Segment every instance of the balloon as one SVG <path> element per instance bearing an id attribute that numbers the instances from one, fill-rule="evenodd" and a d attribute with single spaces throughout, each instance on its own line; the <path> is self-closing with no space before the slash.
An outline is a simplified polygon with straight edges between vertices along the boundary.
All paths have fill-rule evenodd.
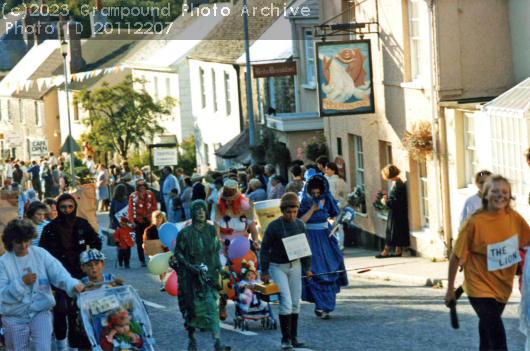
<path id="1" fill-rule="evenodd" d="M 221 266 L 224 267 L 226 265 L 227 261 L 227 257 L 223 255 L 220 254 L 220 258 Z"/>
<path id="2" fill-rule="evenodd" d="M 148 269 L 151 274 L 156 275 L 160 275 L 166 273 L 169 267 L 169 259 L 173 254 L 173 252 L 169 251 L 169 252 L 157 254 L 149 261 L 148 265 Z"/>
<path id="3" fill-rule="evenodd" d="M 250 250 L 249 250 L 246 255 L 241 258 L 233 260 L 231 260 L 232 262 L 232 269 L 235 273 L 240 274 L 241 272 L 243 258 L 247 262 L 251 261 L 255 263 L 257 262 L 256 257 L 256 255 Z"/>
<path id="4" fill-rule="evenodd" d="M 232 260 L 240 258 L 244 256 L 249 251 L 250 247 L 250 243 L 249 239 L 244 236 L 240 236 L 231 241 L 228 252 L 228 258 Z"/>
<path id="5" fill-rule="evenodd" d="M 162 225 L 158 231 L 159 237 L 159 238 L 166 247 L 171 248 L 172 248 L 172 241 L 177 239 L 178 230 L 177 228 L 174 224 L 167 222 L 163 224 Z"/>
<path id="6" fill-rule="evenodd" d="M 240 202 L 241 208 L 245 211 L 249 209 L 250 207 L 250 205 L 249 200 L 245 199 L 241 199 Z"/>
<path id="7" fill-rule="evenodd" d="M 178 294 L 178 279 L 176 273 L 176 271 L 173 271 L 168 278 L 165 285 L 167 293 L 171 295 L 172 296 L 177 296 Z"/>

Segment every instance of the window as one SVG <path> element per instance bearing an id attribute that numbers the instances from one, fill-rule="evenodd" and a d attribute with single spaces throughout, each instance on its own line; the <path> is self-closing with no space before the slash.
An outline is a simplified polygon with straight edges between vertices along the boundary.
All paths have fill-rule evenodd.
<path id="1" fill-rule="evenodd" d="M 8 121 L 11 122 L 12 122 L 12 111 L 11 100 L 9 99 L 7 100 L 8 116 Z"/>
<path id="2" fill-rule="evenodd" d="M 171 96 L 171 86 L 170 82 L 171 84 L 170 78 L 166 78 L 166 96 L 169 97 Z"/>
<path id="3" fill-rule="evenodd" d="M 79 121 L 79 110 L 78 103 L 74 103 L 73 106 L 73 120 L 75 121 Z"/>
<path id="4" fill-rule="evenodd" d="M 362 137 L 354 135 L 354 153 L 355 157 L 356 175 L 356 185 L 361 187 L 363 191 L 365 191 L 364 176 L 364 167 L 363 154 Z"/>
<path id="5" fill-rule="evenodd" d="M 36 101 L 35 104 L 35 123 L 37 126 L 41 126 L 42 124 L 41 112 L 40 107 L 41 109 L 41 105 L 40 103 Z"/>
<path id="6" fill-rule="evenodd" d="M 146 82 L 145 75 L 141 75 L 142 84 L 142 88 L 143 92 L 146 92 Z"/>
<path id="7" fill-rule="evenodd" d="M 231 105 L 232 103 L 231 99 L 232 99 L 231 95 L 230 82 L 230 77 L 228 72 L 225 72 L 224 75 L 225 94 L 226 104 L 226 110 L 227 116 L 230 116 L 232 107 Z"/>
<path id="8" fill-rule="evenodd" d="M 411 44 L 411 77 L 413 81 L 417 81 L 421 80 L 421 57 L 422 53 L 421 46 L 422 45 L 421 38 L 421 23 L 420 18 L 421 0 L 409 0 L 409 18 L 410 22 L 409 25 Z"/>
<path id="9" fill-rule="evenodd" d="M 25 118 L 24 107 L 23 100 L 19 100 L 19 106 L 20 122 L 21 124 L 25 124 Z"/>
<path id="10" fill-rule="evenodd" d="M 275 83 L 275 79 L 272 77 L 267 79 L 269 79 L 269 104 L 271 108 L 276 109 L 276 100 L 274 88 Z"/>
<path id="11" fill-rule="evenodd" d="M 221 172 L 226 170 L 225 163 L 225 159 L 219 156 L 216 156 L 216 159 L 217 171 Z M 214 150 L 216 151 L 223 145 L 220 143 L 219 143 L 212 145 L 214 146 Z"/>
<path id="12" fill-rule="evenodd" d="M 391 143 L 384 141 L 379 140 L 379 145 L 380 169 L 382 169 L 386 166 L 393 163 L 392 152 L 392 147 Z M 392 187 L 392 181 L 386 181 L 381 178 L 381 188 L 387 190 L 389 193 Z"/>
<path id="13" fill-rule="evenodd" d="M 342 156 L 343 152 L 342 149 L 342 140 L 341 138 L 337 138 L 337 154 L 340 156 Z"/>
<path id="14" fill-rule="evenodd" d="M 527 167 L 524 156 L 525 146 L 528 141 L 527 128 L 525 119 L 508 117 L 490 116 L 491 126 L 492 162 L 492 172 L 495 174 L 501 174 L 510 181 L 512 188 L 512 193 L 516 194 L 524 198 L 529 191 L 528 187 L 525 183 L 525 171 Z"/>
<path id="15" fill-rule="evenodd" d="M 426 163 L 425 161 L 420 161 L 418 164 L 419 184 L 420 206 L 421 223 L 422 227 L 429 227 L 429 209 L 428 186 L 428 179 Z"/>
<path id="16" fill-rule="evenodd" d="M 463 113 L 464 129 L 465 162 L 465 175 L 467 184 L 474 184 L 474 176 L 478 171 L 478 167 L 476 145 L 475 118 L 473 113 Z"/>
<path id="17" fill-rule="evenodd" d="M 154 79 L 154 100 L 157 104 L 159 101 L 159 92 L 158 81 L 158 77 L 155 76 Z"/>
<path id="18" fill-rule="evenodd" d="M 199 69 L 200 79 L 201 97 L 201 106 L 203 109 L 206 108 L 206 95 L 205 76 L 205 71 L 201 68 Z"/>
<path id="19" fill-rule="evenodd" d="M 209 160 L 209 147 L 207 143 L 204 143 L 204 160 L 206 165 L 208 165 L 210 161 Z"/>
<path id="20" fill-rule="evenodd" d="M 311 85 L 315 85 L 315 59 L 314 54 L 313 37 L 313 33 L 311 29 L 306 29 L 304 33 L 305 50 L 306 60 L 306 83 Z"/>
<path id="21" fill-rule="evenodd" d="M 214 112 L 217 112 L 218 110 L 217 90 L 216 83 L 216 76 L 215 71 L 213 68 L 211 72 L 212 76 L 212 80 L 213 98 L 214 104 L 213 109 L 214 107 Z"/>

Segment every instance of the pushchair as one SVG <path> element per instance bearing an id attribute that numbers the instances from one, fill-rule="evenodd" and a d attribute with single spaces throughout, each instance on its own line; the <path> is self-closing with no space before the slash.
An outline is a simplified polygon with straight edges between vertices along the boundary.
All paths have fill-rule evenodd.
<path id="1" fill-rule="evenodd" d="M 257 309 L 257 306 L 251 305 L 249 310 L 245 312 L 240 306 L 239 296 L 241 292 L 239 285 L 239 279 L 234 278 L 236 282 L 234 285 L 235 295 L 232 299 L 236 307 L 235 312 L 234 325 L 234 329 L 240 328 L 243 331 L 249 331 L 249 320 L 254 321 L 260 321 L 261 325 L 263 329 L 277 329 L 277 323 L 270 305 L 270 302 L 274 302 L 279 301 L 279 294 L 267 295 L 256 292 L 257 297 L 258 299 L 267 303 L 267 307 L 263 310 Z M 238 276 L 234 272 L 229 260 L 228 265 L 230 272 L 233 277 Z"/>
<path id="2" fill-rule="evenodd" d="M 80 312 L 80 317 L 93 351 L 101 351 L 100 340 L 105 327 L 105 321 L 108 311 L 121 307 L 126 310 L 131 317 L 131 322 L 136 322 L 140 325 L 142 332 L 142 349 L 128 348 L 130 350 L 153 351 L 155 342 L 152 334 L 152 330 L 148 314 L 143 302 L 132 287 L 127 285 L 104 289 L 98 289 L 77 294 L 77 302 Z M 109 284 L 109 282 L 105 282 L 94 285 Z M 121 348 L 114 348 L 118 350 Z"/>

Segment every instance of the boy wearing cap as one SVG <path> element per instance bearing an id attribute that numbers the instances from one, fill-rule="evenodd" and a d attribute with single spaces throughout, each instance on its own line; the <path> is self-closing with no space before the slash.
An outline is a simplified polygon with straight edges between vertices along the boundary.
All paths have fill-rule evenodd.
<path id="1" fill-rule="evenodd" d="M 128 226 L 129 220 L 125 217 L 120 217 L 120 226 L 114 233 L 114 239 L 116 243 L 116 247 L 119 248 L 118 257 L 120 267 L 123 267 L 123 263 L 125 263 L 125 268 L 130 268 L 130 264 L 131 248 L 135 246 L 131 235 L 132 229 Z"/>
<path id="2" fill-rule="evenodd" d="M 105 262 L 106 258 L 104 254 L 95 249 L 90 249 L 80 254 L 80 260 L 81 268 L 87 276 L 80 279 L 84 283 L 93 283 L 86 287 L 84 291 L 88 291 L 96 289 L 104 289 L 123 284 L 124 280 L 116 277 L 111 274 L 101 274 L 105 266 Z M 108 282 L 110 283 L 96 286 L 92 285 L 93 284 L 103 283 L 104 282 Z"/>

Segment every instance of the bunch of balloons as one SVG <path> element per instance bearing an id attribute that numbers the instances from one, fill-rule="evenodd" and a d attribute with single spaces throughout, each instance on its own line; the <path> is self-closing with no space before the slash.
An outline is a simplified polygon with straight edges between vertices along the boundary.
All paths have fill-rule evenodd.
<path id="1" fill-rule="evenodd" d="M 228 249 L 228 258 L 231 263 L 232 271 L 237 274 L 241 274 L 242 265 L 243 261 L 249 262 L 250 261 L 257 262 L 256 256 L 250 249 L 250 243 L 247 237 L 242 236 L 236 238 L 230 242 Z M 222 279 L 220 276 L 220 285 L 224 288 L 218 293 L 227 295 L 229 299 L 235 296 L 235 290 L 233 287 L 235 283 L 234 278 L 228 279 Z M 221 264 L 227 258 L 221 255 Z M 230 271 L 228 267 L 224 267 L 224 270 Z"/>
<path id="2" fill-rule="evenodd" d="M 159 230 L 159 238 L 165 246 L 169 248 L 171 251 L 155 255 L 148 263 L 148 269 L 151 274 L 156 275 L 160 275 L 166 273 L 169 268 L 169 260 L 173 254 L 175 248 L 178 231 L 177 227 L 171 223 L 164 223 Z M 173 296 L 178 296 L 178 281 L 176 271 L 173 271 L 168 278 L 165 285 L 167 293 Z"/>

